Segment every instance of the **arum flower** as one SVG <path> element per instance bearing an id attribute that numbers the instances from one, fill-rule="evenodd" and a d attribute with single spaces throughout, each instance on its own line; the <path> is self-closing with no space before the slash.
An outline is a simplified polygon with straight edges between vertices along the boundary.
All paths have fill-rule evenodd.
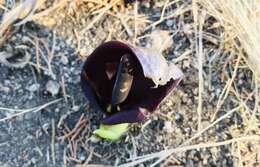
<path id="1" fill-rule="evenodd" d="M 125 43 L 117 41 L 111 41 L 102 44 L 94 50 L 94 51 L 86 60 L 81 73 L 81 83 L 83 91 L 89 101 L 91 106 L 95 106 L 99 110 L 103 112 L 107 115 L 105 119 L 100 120 L 101 125 L 100 130 L 94 131 L 97 135 L 108 139 L 115 140 L 121 136 L 123 132 L 127 130 L 127 125 L 130 123 L 142 122 L 149 119 L 149 113 L 153 113 L 164 98 L 178 85 L 181 80 L 183 75 L 180 69 L 172 63 L 167 62 L 165 58 L 156 49 L 147 49 L 134 47 Z M 109 137 L 110 132 L 113 127 L 121 127 L 117 136 Z M 118 124 L 123 124 L 122 126 L 118 126 Z M 110 125 L 112 128 L 108 128 Z"/>

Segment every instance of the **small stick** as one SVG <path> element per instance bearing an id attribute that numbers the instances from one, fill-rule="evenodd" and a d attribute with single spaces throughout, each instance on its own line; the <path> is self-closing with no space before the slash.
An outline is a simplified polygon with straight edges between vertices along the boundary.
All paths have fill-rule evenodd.
<path id="1" fill-rule="evenodd" d="M 71 140 L 75 140 L 75 139 L 84 127 L 85 126 L 80 126 L 71 138 Z M 83 123 L 86 123 L 86 120 L 82 121 L 83 122 L 79 125 L 83 125 Z"/>
<path id="2" fill-rule="evenodd" d="M 29 109 L 13 109 L 0 107 L 0 110 L 13 111 L 21 111 L 19 112 L 14 114 L 1 119 L 0 118 L 0 122 L 3 122 L 7 120 L 11 119 L 15 117 L 20 116 L 27 113 L 32 112 L 36 112 L 40 111 L 45 108 L 62 100 L 63 99 L 56 99 L 56 100 L 49 102 L 41 106 L 36 107 Z"/>
<path id="3" fill-rule="evenodd" d="M 107 5 L 103 8 L 102 9 L 99 13 L 87 26 L 88 27 L 86 27 L 82 30 L 81 30 L 80 34 L 84 34 L 85 32 L 93 27 L 95 23 L 99 21 L 106 13 L 108 11 L 120 0 L 117 0 L 112 3 L 108 5 Z"/>
<path id="4" fill-rule="evenodd" d="M 92 149 L 87 148 L 87 147 L 81 140 L 81 144 L 84 150 L 91 153 L 92 151 L 92 154 L 98 158 L 102 158 L 102 155 L 99 154 L 94 152 L 95 151 L 91 148 Z"/>
<path id="5" fill-rule="evenodd" d="M 68 159 L 73 161 L 77 163 L 81 163 L 81 161 L 73 157 L 68 157 Z"/>
<path id="6" fill-rule="evenodd" d="M 62 91 L 64 98 L 65 102 L 68 103 L 68 98 L 67 97 L 65 83 L 64 77 L 62 74 L 61 81 L 61 85 Z"/>
<path id="7" fill-rule="evenodd" d="M 36 65 L 38 66 L 36 66 L 38 74 L 40 74 L 40 66 L 42 65 L 40 65 L 39 50 L 39 40 L 36 36 L 35 38 L 35 43 L 36 57 Z"/>
<path id="8" fill-rule="evenodd" d="M 67 146 L 63 151 L 63 161 L 64 167 L 67 167 L 67 155 L 66 157 Z"/>
<path id="9" fill-rule="evenodd" d="M 59 137 L 59 139 L 62 138 L 67 138 L 74 134 L 80 126 L 81 125 L 86 122 L 86 120 L 82 121 L 82 120 L 84 116 L 84 114 L 82 114 L 79 120 L 73 129 L 68 133 L 63 136 Z"/>
<path id="10" fill-rule="evenodd" d="M 51 153 L 54 166 L 56 162 L 55 153 L 55 121 L 56 120 L 52 119 L 52 134 L 51 149 Z"/>
<path id="11" fill-rule="evenodd" d="M 75 141 L 74 142 L 74 148 L 73 152 L 74 150 L 73 154 L 73 158 L 76 158 L 77 156 L 76 157 L 77 153 L 77 148 L 78 144 L 77 140 Z"/>
<path id="12" fill-rule="evenodd" d="M 70 152 L 71 154 L 71 156 L 73 156 L 73 152 L 74 148 L 73 147 L 73 143 L 71 142 L 74 142 L 68 139 Z"/>
<path id="13" fill-rule="evenodd" d="M 201 143 L 193 145 L 185 146 L 164 150 L 159 152 L 153 153 L 143 156 L 136 157 L 136 158 L 134 161 L 120 165 L 119 166 L 119 167 L 123 167 L 134 166 L 138 164 L 140 164 L 146 161 L 151 160 L 156 158 L 160 158 L 160 160 L 162 160 L 174 153 L 187 151 L 190 150 L 206 148 L 217 147 L 225 145 L 228 145 L 236 142 L 249 141 L 253 141 L 251 140 L 258 141 L 260 140 L 260 137 L 256 135 L 251 135 L 249 136 L 244 136 L 223 141 L 219 142 L 207 143 Z"/>
<path id="14" fill-rule="evenodd" d="M 93 156 L 94 151 L 93 150 L 92 148 L 90 151 L 90 153 L 87 158 L 85 162 L 84 161 L 83 165 L 87 165 L 89 163 Z"/>

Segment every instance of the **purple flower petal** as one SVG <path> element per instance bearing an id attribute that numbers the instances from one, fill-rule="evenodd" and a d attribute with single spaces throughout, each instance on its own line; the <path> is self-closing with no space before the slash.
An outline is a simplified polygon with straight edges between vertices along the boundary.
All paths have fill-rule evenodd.
<path id="1" fill-rule="evenodd" d="M 111 125 L 119 124 L 124 123 L 133 123 L 142 122 L 146 120 L 147 118 L 146 114 L 145 109 L 137 108 L 134 109 L 124 110 L 114 114 L 108 117 L 101 121 L 102 124 Z"/>
<path id="2" fill-rule="evenodd" d="M 177 86 L 181 79 L 182 73 L 176 66 L 168 66 L 166 61 L 164 59 L 154 55 L 150 55 L 146 53 L 146 55 L 136 48 L 131 47 L 124 43 L 116 41 L 111 41 L 100 45 L 87 59 L 84 65 L 81 76 L 81 84 L 84 92 L 89 101 L 108 115 L 103 121 L 104 124 L 131 123 L 146 120 L 146 115 L 143 111 L 151 112 L 155 111 L 158 106 L 165 97 Z M 115 72 L 116 72 L 121 58 L 124 54 L 128 54 L 133 57 L 133 80 L 131 88 L 127 97 L 120 105 L 121 111 L 110 113 L 107 112 L 107 108 L 111 103 L 112 93 L 116 78 Z M 159 61 L 151 60 L 148 59 L 156 59 Z M 163 80 L 159 80 L 161 75 Z M 174 72 L 176 69 L 177 75 Z M 163 69 L 160 68 L 162 64 Z"/>

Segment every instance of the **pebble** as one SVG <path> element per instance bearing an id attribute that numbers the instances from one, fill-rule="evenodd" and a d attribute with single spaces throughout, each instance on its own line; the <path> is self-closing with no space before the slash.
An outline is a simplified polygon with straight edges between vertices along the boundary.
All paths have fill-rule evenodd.
<path id="1" fill-rule="evenodd" d="M 190 61 L 188 60 L 184 60 L 183 63 L 183 68 L 190 68 Z"/>
<path id="2" fill-rule="evenodd" d="M 157 141 L 160 142 L 163 140 L 163 136 L 159 135 L 158 137 L 157 135 Z"/>
<path id="3" fill-rule="evenodd" d="M 4 85 L 6 86 L 11 84 L 11 81 L 9 80 L 4 80 Z"/>
<path id="4" fill-rule="evenodd" d="M 143 164 L 139 164 L 138 167 L 145 167 L 145 165 Z"/>
<path id="5" fill-rule="evenodd" d="M 0 82 L 0 91 L 2 91 L 6 93 L 9 93 L 10 92 L 10 88 L 6 86 L 3 86 Z"/>
<path id="6" fill-rule="evenodd" d="M 39 89 L 40 85 L 41 84 L 34 84 L 30 85 L 27 89 L 28 91 L 33 92 L 37 91 Z"/>
<path id="7" fill-rule="evenodd" d="M 46 85 L 46 89 L 50 94 L 51 92 L 52 96 L 54 96 L 58 94 L 60 89 L 60 84 L 58 82 L 50 80 L 50 82 L 49 80 Z"/>
<path id="8" fill-rule="evenodd" d="M 89 54 L 90 53 L 87 48 L 80 48 L 79 53 L 80 55 L 85 56 Z"/>
<path id="9" fill-rule="evenodd" d="M 182 115 L 178 113 L 176 113 L 175 116 L 175 122 L 178 124 L 182 124 L 184 119 Z"/>
<path id="10" fill-rule="evenodd" d="M 83 161 L 87 158 L 85 156 L 81 154 L 79 157 L 79 160 Z"/>
<path id="11" fill-rule="evenodd" d="M 72 107 L 72 110 L 76 112 L 77 111 L 79 111 L 80 107 L 81 106 L 76 105 Z"/>
<path id="12" fill-rule="evenodd" d="M 93 134 L 90 138 L 90 141 L 93 143 L 97 143 L 102 140 L 98 137 L 94 135 Z"/>
<path id="13" fill-rule="evenodd" d="M 202 121 L 201 124 L 202 128 L 205 128 L 209 126 L 210 124 L 210 122 L 208 121 Z"/>
<path id="14" fill-rule="evenodd" d="M 65 56 L 61 56 L 61 61 L 63 65 L 67 65 L 69 62 L 68 58 Z"/>
<path id="15" fill-rule="evenodd" d="M 37 161 L 35 157 L 34 156 L 31 160 L 32 163 L 35 164 L 36 164 Z"/>
<path id="16" fill-rule="evenodd" d="M 170 27 L 172 26 L 174 22 L 172 21 L 174 20 L 167 20 L 166 23 L 167 26 Z"/>
<path id="17" fill-rule="evenodd" d="M 163 129 L 168 133 L 172 133 L 174 131 L 172 123 L 169 121 L 165 121 L 164 124 L 164 128 Z"/>

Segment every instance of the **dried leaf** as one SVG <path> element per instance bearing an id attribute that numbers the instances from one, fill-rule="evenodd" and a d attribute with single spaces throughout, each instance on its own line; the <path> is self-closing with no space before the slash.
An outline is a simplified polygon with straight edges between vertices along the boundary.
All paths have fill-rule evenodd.
<path id="1" fill-rule="evenodd" d="M 179 79 L 183 77 L 183 74 L 179 68 L 172 63 L 171 62 L 168 64 L 165 58 L 156 50 L 140 48 L 132 48 L 135 53 L 138 59 L 141 64 L 145 77 L 152 79 L 156 86 L 157 88 L 159 84 L 160 85 L 164 85 L 172 79 L 177 80 L 175 79 Z"/>
<path id="2" fill-rule="evenodd" d="M 160 30 L 156 30 L 152 32 L 151 37 L 151 48 L 152 48 L 159 51 L 160 52 L 164 51 L 171 47 L 173 44 L 173 40 L 168 31 Z"/>

